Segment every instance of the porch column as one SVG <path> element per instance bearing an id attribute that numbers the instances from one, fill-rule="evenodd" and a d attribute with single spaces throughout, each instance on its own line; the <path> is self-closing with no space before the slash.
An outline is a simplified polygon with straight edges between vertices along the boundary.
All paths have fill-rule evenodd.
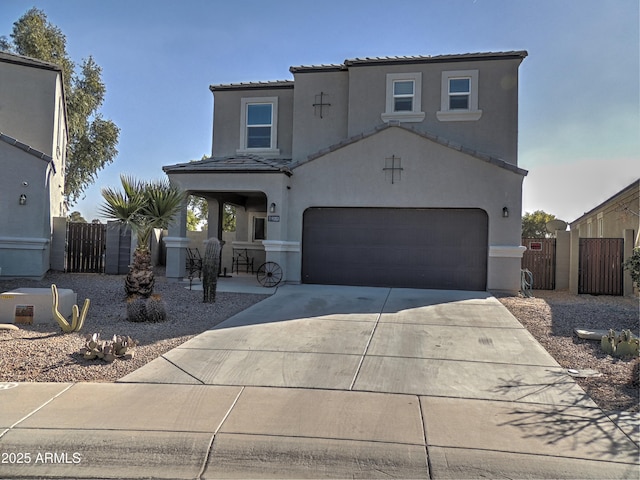
<path id="1" fill-rule="evenodd" d="M 208 231 L 207 236 L 208 238 L 215 237 L 222 241 L 223 210 L 224 203 L 214 198 L 207 198 L 208 212 L 208 216 L 207 220 L 208 224 Z"/>
<path id="2" fill-rule="evenodd" d="M 173 221 L 168 228 L 168 236 L 163 239 L 165 243 L 166 251 L 166 276 L 168 281 L 175 282 L 182 280 L 185 276 L 186 272 L 186 248 L 189 244 L 189 239 L 186 235 L 187 227 L 186 228 L 187 212 L 187 200 L 186 198 L 179 213 L 174 217 Z"/>
<path id="3" fill-rule="evenodd" d="M 579 284 L 579 252 L 580 238 L 579 229 L 574 229 L 570 231 L 570 260 L 569 283 L 569 291 L 573 294 L 578 294 Z"/>
<path id="4" fill-rule="evenodd" d="M 556 231 L 556 243 L 555 288 L 557 290 L 565 290 L 569 288 L 570 284 L 570 271 L 571 233 L 568 231 Z"/>

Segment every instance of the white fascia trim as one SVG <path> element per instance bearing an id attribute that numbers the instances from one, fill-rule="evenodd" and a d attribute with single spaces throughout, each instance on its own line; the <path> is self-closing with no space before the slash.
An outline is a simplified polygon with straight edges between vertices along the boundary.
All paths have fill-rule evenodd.
<path id="1" fill-rule="evenodd" d="M 291 241 L 269 240 L 262 241 L 266 252 L 300 252 L 300 242 Z"/>
<path id="2" fill-rule="evenodd" d="M 184 248 L 188 247 L 190 243 L 190 239 L 185 237 L 164 237 L 163 240 L 167 248 Z"/>
<path id="3" fill-rule="evenodd" d="M 527 248 L 524 246 L 516 246 L 494 245 L 489 245 L 489 257 L 517 258 L 522 258 L 523 254 Z"/>
<path id="4" fill-rule="evenodd" d="M 0 249 L 9 249 L 32 250 L 44 250 L 50 242 L 49 239 L 33 237 L 0 237 Z"/>

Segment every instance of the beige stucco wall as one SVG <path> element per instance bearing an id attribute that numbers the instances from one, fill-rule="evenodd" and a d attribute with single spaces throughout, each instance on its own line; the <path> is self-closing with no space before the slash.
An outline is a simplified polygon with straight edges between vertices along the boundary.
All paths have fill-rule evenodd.
<path id="1" fill-rule="evenodd" d="M 309 155 L 317 152 L 322 149 L 339 142 L 347 137 L 348 105 L 349 87 L 348 82 L 349 78 L 347 72 L 341 71 L 320 72 L 295 74 L 294 114 L 296 119 L 293 126 L 293 153 L 292 158 L 297 161 L 305 158 Z M 322 119 L 320 115 L 320 108 L 312 106 L 319 101 L 319 92 L 323 92 L 323 102 L 331 105 L 322 107 Z"/>
<path id="2" fill-rule="evenodd" d="M 640 184 L 637 182 L 627 190 L 620 193 L 575 221 L 571 223 L 571 230 L 579 231 L 579 237 L 584 238 L 598 238 L 598 219 L 601 215 L 603 223 L 603 238 L 623 238 L 623 231 L 630 229 L 635 232 L 634 239 L 634 246 L 640 246 L 640 217 L 637 215 L 640 210 Z M 588 228 L 588 223 L 591 223 L 591 235 L 589 235 Z"/>
<path id="3" fill-rule="evenodd" d="M 214 92 L 214 111 L 212 156 L 217 157 L 235 155 L 240 146 L 241 104 L 241 98 L 278 97 L 277 142 L 277 147 L 280 151 L 279 157 L 291 158 L 292 152 L 293 108 L 293 87 L 272 89 L 264 88 L 251 88 L 240 90 L 222 90 Z"/>
<path id="4" fill-rule="evenodd" d="M 40 278 L 49 268 L 49 253 L 54 217 L 67 216 L 64 201 L 64 175 L 66 158 L 67 136 L 66 115 L 62 79 L 62 74 L 53 68 L 42 68 L 0 61 L 0 132 L 36 151 L 29 154 L 24 148 L 0 140 L 0 163 L 3 167 L 3 175 L 0 179 L 0 203 L 6 207 L 0 211 L 0 266 L 3 276 Z M 26 195 L 26 205 L 19 205 L 19 195 Z"/>
<path id="5" fill-rule="evenodd" d="M 291 187 L 285 240 L 301 243 L 303 214 L 306 208 L 324 206 L 375 207 L 480 208 L 486 211 L 489 219 L 489 247 L 510 247 L 514 249 L 520 245 L 521 222 L 520 217 L 522 176 L 452 149 L 427 140 L 403 129 L 392 127 L 295 168 L 289 182 Z M 488 289 L 518 291 L 520 282 L 520 257 L 495 257 L 490 253 L 488 260 Z M 401 158 L 402 169 L 401 180 L 393 184 L 384 170 L 385 159 L 392 155 Z M 288 281 L 300 281 L 301 254 L 290 255 Z M 506 205 L 511 213 L 509 218 L 502 218 L 502 210 Z"/>
<path id="6" fill-rule="evenodd" d="M 496 61 L 428 63 L 424 64 L 367 66 L 350 67 L 348 72 L 349 78 L 349 114 L 347 135 L 351 136 L 368 131 L 382 123 L 381 113 L 385 112 L 386 90 L 386 74 L 391 73 L 422 73 L 422 110 L 425 114 L 424 121 L 410 124 L 421 131 L 433 133 L 484 153 L 499 157 L 511 163 L 517 164 L 518 99 L 518 68 L 521 60 L 503 60 Z M 478 108 L 484 112 L 478 121 L 440 121 L 435 114 L 441 110 L 441 95 L 442 71 L 479 70 Z"/>
<path id="7" fill-rule="evenodd" d="M 50 156 L 54 157 L 54 137 L 56 129 L 56 104 L 60 88 L 57 79 L 59 73 L 55 71 L 4 62 L 0 62 L 0 122 L 0 131 Z"/>
<path id="8" fill-rule="evenodd" d="M 19 277 L 40 278 L 49 268 L 49 254 L 52 219 L 49 208 L 49 187 L 42 182 L 47 176 L 49 163 L 0 140 L 0 164 L 3 168 L 0 192 L 0 205 L 6 206 L 0 210 L 0 263 L 1 275 L 7 277 Z M 24 194 L 28 198 L 25 205 L 19 205 L 19 197 Z"/>

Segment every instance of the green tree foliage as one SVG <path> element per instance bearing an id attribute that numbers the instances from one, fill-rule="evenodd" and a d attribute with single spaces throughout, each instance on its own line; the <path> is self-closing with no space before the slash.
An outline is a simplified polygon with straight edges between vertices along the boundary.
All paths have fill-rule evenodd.
<path id="1" fill-rule="evenodd" d="M 87 222 L 79 211 L 74 211 L 69 214 L 68 219 L 70 222 L 87 223 Z"/>
<path id="2" fill-rule="evenodd" d="M 101 190 L 104 202 L 99 209 L 99 213 L 106 218 L 118 221 L 131 227 L 138 239 L 138 249 L 144 250 L 148 249 L 151 232 L 154 228 L 166 229 L 174 216 L 180 211 L 184 197 L 184 192 L 172 185 L 167 180 L 141 181 L 125 175 L 121 175 L 122 191 L 108 187 Z"/>
<path id="3" fill-rule="evenodd" d="M 546 230 L 546 223 L 556 218 L 555 215 L 549 214 L 541 210 L 537 210 L 532 213 L 526 212 L 522 217 L 522 238 L 547 238 L 553 236 Z"/>
<path id="4" fill-rule="evenodd" d="M 207 221 L 208 217 L 208 205 L 205 198 L 192 195 L 189 198 L 187 210 L 187 229 L 189 230 L 196 231 L 201 223 Z M 223 231 L 228 232 L 233 232 L 236 228 L 236 214 L 235 207 L 225 202 L 223 212 Z"/>
<path id="5" fill-rule="evenodd" d="M 640 247 L 635 247 L 632 256 L 627 259 L 623 264 L 624 269 L 629 271 L 633 282 L 640 288 Z"/>
<path id="6" fill-rule="evenodd" d="M 154 228 L 165 229 L 182 207 L 185 193 L 165 180 L 151 181 L 140 181 L 122 174 L 121 178 L 122 191 L 111 188 L 102 188 L 102 194 L 104 202 L 100 207 L 100 213 L 106 218 L 118 221 L 130 227 L 137 237 L 137 246 L 134 255 L 134 260 L 125 279 L 125 290 L 128 296 L 136 296 L 148 297 L 152 294 L 155 281 L 153 270 L 151 263 L 150 246 L 151 235 Z"/>
<path id="7" fill-rule="evenodd" d="M 187 229 L 191 231 L 195 231 L 199 230 L 199 227 L 202 222 L 206 222 L 208 213 L 208 207 L 206 199 L 190 194 L 187 207 Z"/>
<path id="8" fill-rule="evenodd" d="M 65 178 L 65 194 L 68 205 L 73 205 L 81 198 L 84 190 L 96 180 L 97 172 L 113 161 L 117 153 L 119 129 L 111 120 L 104 119 L 99 111 L 103 103 L 106 89 L 101 77 L 101 69 L 91 56 L 83 60 L 78 73 L 75 65 L 66 52 L 66 37 L 58 27 L 48 22 L 46 14 L 37 8 L 32 8 L 14 23 L 10 41 L 3 37 L 0 41 L 0 48 L 59 65 L 63 72 L 69 136 L 67 151 Z"/>

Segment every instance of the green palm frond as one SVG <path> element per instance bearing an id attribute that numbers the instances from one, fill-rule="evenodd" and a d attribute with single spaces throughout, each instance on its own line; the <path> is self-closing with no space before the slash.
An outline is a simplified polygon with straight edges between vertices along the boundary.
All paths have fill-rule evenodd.
<path id="1" fill-rule="evenodd" d="M 137 235 L 139 248 L 147 248 L 152 228 L 166 228 L 182 206 L 186 195 L 178 188 L 172 185 L 167 180 L 142 181 L 126 175 L 121 175 L 122 191 L 111 188 L 103 188 L 101 193 L 105 202 L 99 208 L 100 213 L 107 218 L 129 225 Z"/>

